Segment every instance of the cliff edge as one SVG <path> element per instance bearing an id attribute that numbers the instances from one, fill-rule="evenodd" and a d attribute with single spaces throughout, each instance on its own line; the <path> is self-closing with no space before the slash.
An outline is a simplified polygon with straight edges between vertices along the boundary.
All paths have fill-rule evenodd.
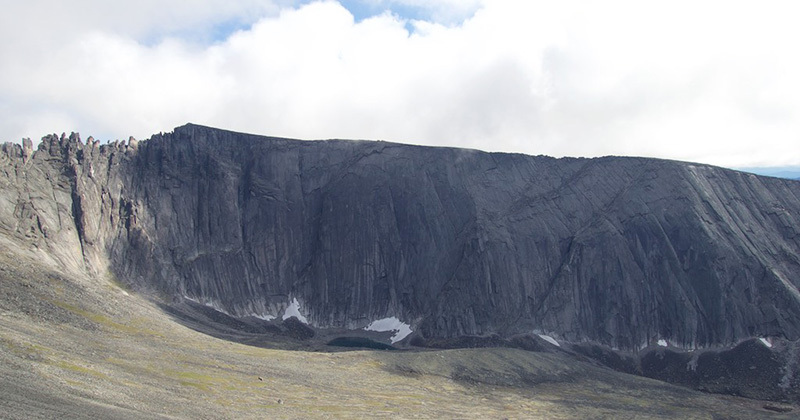
<path id="1" fill-rule="evenodd" d="M 685 349 L 731 345 L 753 337 L 800 339 L 800 182 L 753 175 L 700 164 L 640 158 L 565 159 L 364 141 L 300 141 L 249 135 L 189 124 L 150 138 L 102 145 L 90 138 L 85 144 L 78 135 L 46 136 L 35 151 L 30 143 L 4 145 L 0 154 L 0 230 L 6 237 L 42 250 L 42 255 L 72 270 L 109 271 L 137 290 L 210 306 L 235 317 L 280 318 L 294 311 L 312 327 L 363 328 L 390 318 L 424 339 L 536 333 L 567 342 L 587 342 L 633 351 L 662 342 Z"/>

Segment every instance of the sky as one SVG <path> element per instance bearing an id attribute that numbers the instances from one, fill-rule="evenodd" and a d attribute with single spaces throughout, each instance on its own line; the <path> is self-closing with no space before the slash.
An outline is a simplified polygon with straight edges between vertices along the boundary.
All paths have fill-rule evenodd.
<path id="1" fill-rule="evenodd" d="M 304 139 L 369 139 L 551 156 L 647 156 L 735 167 L 800 166 L 800 24 L 800 1 L 667 1 L 351 0 L 331 1 L 257 0 L 143 0 L 132 2 L 100 0 L 0 0 L 0 141 L 37 140 L 48 133 L 77 132 L 103 140 L 149 137 L 189 122 L 243 132 Z"/>

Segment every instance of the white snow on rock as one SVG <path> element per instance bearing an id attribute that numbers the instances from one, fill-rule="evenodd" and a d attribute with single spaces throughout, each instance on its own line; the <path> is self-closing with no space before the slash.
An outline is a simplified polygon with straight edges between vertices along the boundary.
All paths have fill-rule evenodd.
<path id="1" fill-rule="evenodd" d="M 305 324 L 308 324 L 307 318 L 300 313 L 300 304 L 297 299 L 298 298 L 293 298 L 293 299 L 289 306 L 285 311 L 282 317 L 282 321 L 288 319 L 292 317 L 296 317 L 299 321 Z"/>
<path id="2" fill-rule="evenodd" d="M 667 341 L 663 339 L 659 339 L 657 343 L 658 345 L 659 346 L 664 347 L 668 347 L 668 343 Z"/>
<path id="3" fill-rule="evenodd" d="M 764 344 L 767 348 L 772 348 L 773 346 L 771 342 L 766 338 L 762 338 L 764 337 L 758 339 L 762 342 L 760 343 Z"/>
<path id="4" fill-rule="evenodd" d="M 253 314 L 252 315 L 253 317 L 266 321 L 271 321 L 275 319 L 276 317 L 271 315 Z"/>
<path id="5" fill-rule="evenodd" d="M 537 334 L 539 337 L 548 342 L 556 346 L 560 347 L 560 344 L 552 337 L 547 335 L 541 334 Z"/>
<path id="6" fill-rule="evenodd" d="M 404 339 L 406 337 L 413 332 L 409 324 L 404 323 L 395 317 L 390 317 L 374 321 L 364 328 L 364 329 L 368 331 L 387 332 L 392 331 L 396 332 L 391 338 L 391 343 L 393 344 Z"/>

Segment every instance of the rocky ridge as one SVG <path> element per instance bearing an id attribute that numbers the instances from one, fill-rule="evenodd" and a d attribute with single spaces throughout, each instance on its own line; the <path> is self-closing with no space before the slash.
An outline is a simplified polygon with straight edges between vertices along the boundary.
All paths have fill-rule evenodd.
<path id="1" fill-rule="evenodd" d="M 506 336 L 534 331 L 572 342 L 589 341 L 621 349 L 639 349 L 664 339 L 676 347 L 691 348 L 732 344 L 751 337 L 777 337 L 796 340 L 800 334 L 800 183 L 689 163 L 639 158 L 560 159 L 363 141 L 298 141 L 247 135 L 188 124 L 145 141 L 101 145 L 91 138 L 85 145 L 78 136 L 46 136 L 35 152 L 30 143 L 4 145 L 0 226 L 6 234 L 26 238 L 72 270 L 114 271 L 118 278 L 138 289 L 201 302 L 235 316 L 279 317 L 296 298 L 304 317 L 315 327 L 363 328 L 376 319 L 397 317 L 426 338 L 497 334 Z"/>
<path id="2" fill-rule="evenodd" d="M 468 346 L 489 342 L 514 343 L 521 334 L 533 334 L 619 369 L 723 393 L 738 373 L 727 365 L 724 347 L 747 358 L 766 352 L 747 368 L 765 372 L 771 399 L 796 389 L 797 341 L 800 336 L 800 182 L 759 176 L 700 164 L 640 158 L 564 159 L 363 141 L 300 141 L 249 135 L 189 124 L 145 140 L 101 144 L 91 137 L 84 143 L 77 134 L 45 137 L 35 151 L 31 142 L 3 144 L 0 162 L 0 233 L 39 250 L 42 258 L 71 272 L 111 273 L 136 290 L 156 296 L 177 308 L 199 303 L 232 317 L 278 322 L 292 314 L 316 329 L 361 330 L 380 320 L 403 324 L 385 335 L 387 344 L 401 328 L 414 331 L 397 345 Z M 696 349 L 715 349 L 702 358 L 690 352 Z"/>

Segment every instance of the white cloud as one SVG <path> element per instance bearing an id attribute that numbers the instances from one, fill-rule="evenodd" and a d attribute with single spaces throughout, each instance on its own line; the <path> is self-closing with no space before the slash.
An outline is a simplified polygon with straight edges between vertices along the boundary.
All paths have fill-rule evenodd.
<path id="1" fill-rule="evenodd" d="M 400 8 L 400 10 L 406 9 L 416 11 L 420 18 L 424 18 L 447 24 L 456 24 L 472 16 L 477 10 L 481 8 L 484 2 L 483 0 L 360 0 L 361 3 L 365 3 L 370 5 L 374 8 L 396 9 Z"/>
<path id="2" fill-rule="evenodd" d="M 26 45 L 41 41 L 56 42 L 69 40 L 82 33 L 96 31 L 109 32 L 145 41 L 156 39 L 165 35 L 182 35 L 202 39 L 217 26 L 226 24 L 245 25 L 252 23 L 262 17 L 277 14 L 280 8 L 295 3 L 289 0 L 143 0 L 132 2 L 119 2 L 99 0 L 72 0 L 68 2 L 56 0 L 27 0 L 5 5 L 0 21 L 4 34 L 16 34 L 18 42 L 3 43 L 3 48 Z"/>
<path id="3" fill-rule="evenodd" d="M 409 21 L 395 13 L 386 13 L 357 22 L 346 8 L 332 1 L 285 7 L 296 2 L 225 1 L 143 2 L 124 4 L 84 0 L 67 7 L 56 1 L 16 2 L 0 20 L 0 36 L 17 41 L 0 44 L 0 138 L 10 140 L 72 130 L 105 138 L 145 137 L 189 121 L 242 131 L 305 138 L 370 138 L 536 154 L 592 156 L 611 154 L 656 156 L 734 166 L 800 165 L 800 78 L 800 56 L 793 53 L 800 29 L 792 20 L 799 8 L 791 1 L 740 2 L 682 1 L 659 3 L 628 1 L 467 1 L 367 0 L 395 8 L 400 6 L 426 8 L 429 21 Z"/>

